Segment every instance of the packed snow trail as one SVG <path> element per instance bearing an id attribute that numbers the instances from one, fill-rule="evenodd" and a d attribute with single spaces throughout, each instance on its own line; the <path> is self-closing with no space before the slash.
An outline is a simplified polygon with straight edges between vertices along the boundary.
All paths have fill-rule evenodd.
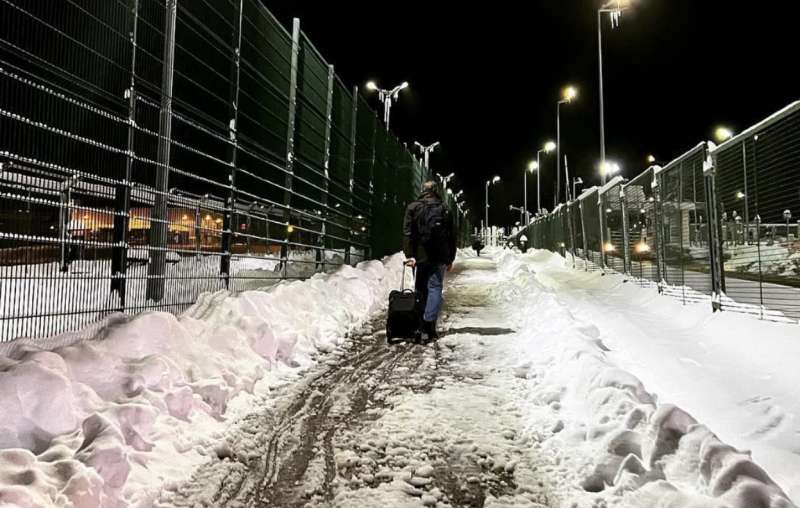
<path id="1" fill-rule="evenodd" d="M 487 260 L 463 251 L 446 285 L 443 339 L 428 345 L 387 345 L 380 316 L 367 328 L 324 357 L 299 380 L 272 393 L 267 404 L 231 427 L 213 452 L 216 457 L 196 471 L 188 483 L 163 489 L 159 506 L 203 506 L 470 507 L 523 506 L 585 508 L 627 507 L 792 508 L 792 501 L 750 455 L 727 444 L 682 408 L 663 403 L 635 376 L 613 360 L 619 357 L 606 342 L 614 340 L 614 323 L 597 315 L 585 315 L 551 287 L 555 276 L 566 276 L 564 259 L 550 254 L 526 256 L 492 249 Z M 640 340 L 646 345 L 649 335 L 643 331 Z"/>
<path id="2" fill-rule="evenodd" d="M 483 506 L 492 500 L 519 506 L 559 506 L 537 469 L 546 463 L 530 439 L 519 403 L 526 383 L 509 369 L 501 373 L 485 366 L 486 344 L 511 340 L 516 332 L 505 327 L 508 320 L 504 309 L 491 298 L 491 287 L 497 283 L 496 264 L 488 259 L 470 259 L 461 263 L 448 277 L 445 316 L 446 337 L 430 345 L 387 345 L 383 331 L 384 316 L 374 320 L 372 328 L 348 341 L 297 384 L 288 386 L 275 397 L 275 406 L 248 416 L 218 452 L 221 459 L 198 469 L 192 480 L 163 502 L 177 506 L 420 506 Z M 488 365 L 496 365 L 496 357 Z"/>

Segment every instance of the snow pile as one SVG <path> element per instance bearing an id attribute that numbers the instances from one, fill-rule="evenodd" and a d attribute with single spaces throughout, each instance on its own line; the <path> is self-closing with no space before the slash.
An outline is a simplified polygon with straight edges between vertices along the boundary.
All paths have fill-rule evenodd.
<path id="1" fill-rule="evenodd" d="M 0 366 L 0 505 L 41 506 L 120 506 L 149 503 L 162 488 L 171 489 L 214 450 L 227 423 L 252 410 L 253 402 L 264 396 L 271 387 L 313 363 L 318 353 L 332 350 L 348 332 L 361 325 L 385 304 L 388 291 L 399 286 L 401 257 L 396 256 L 382 262 L 363 262 L 355 268 L 345 266 L 332 274 L 319 274 L 304 282 L 283 282 L 265 291 L 245 292 L 233 298 L 224 292 L 205 295 L 181 317 L 155 311 L 132 319 L 111 318 L 100 328 L 95 339 L 81 342 L 63 336 L 49 341 L 19 341 L 1 346 Z"/>
<path id="2" fill-rule="evenodd" d="M 550 472 L 557 480 L 568 499 L 577 500 L 573 506 L 597 506 L 598 502 L 632 506 L 685 506 L 786 507 L 793 506 L 784 492 L 750 456 L 724 443 L 710 430 L 680 408 L 659 402 L 637 377 L 615 365 L 601 329 L 582 320 L 542 280 L 556 279 L 566 273 L 563 259 L 548 253 L 536 252 L 523 257 L 503 251 L 495 255 L 500 269 L 511 283 L 496 286 L 497 298 L 512 302 L 517 308 L 512 322 L 514 327 L 527 333 L 514 374 L 531 382 L 531 397 L 534 402 L 528 409 L 533 429 L 547 429 L 540 439 L 542 449 L 553 455 L 557 464 Z M 596 278 L 600 275 L 576 273 L 573 277 Z M 544 272 L 541 281 L 535 270 Z"/>

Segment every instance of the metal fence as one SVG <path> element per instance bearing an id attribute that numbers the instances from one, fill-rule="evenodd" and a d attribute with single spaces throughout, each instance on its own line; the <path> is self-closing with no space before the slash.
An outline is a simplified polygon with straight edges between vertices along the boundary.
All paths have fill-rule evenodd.
<path id="1" fill-rule="evenodd" d="M 154 309 L 178 312 L 193 304 L 201 292 L 227 289 L 234 292 L 261 287 L 281 279 L 299 278 L 398 250 L 402 210 L 429 175 L 405 146 L 383 127 L 357 88 L 345 87 L 296 21 L 288 32 L 258 0 L 207 1 L 163 0 L 3 0 L 0 4 L 0 340 L 54 334 L 77 329 L 112 312 L 134 313 Z"/>
<path id="2" fill-rule="evenodd" d="M 680 298 L 684 303 L 708 300 L 717 309 L 751 313 L 765 319 L 797 322 L 800 318 L 800 103 L 796 102 L 718 147 L 709 142 L 701 143 L 663 167 L 653 166 L 628 182 L 618 177 L 602 188 L 589 188 L 574 202 L 557 207 L 552 214 L 535 219 L 523 232 L 532 240 L 531 247 L 569 253 L 574 268 L 622 273 L 643 285 L 657 285 L 661 292 Z M 571 240 L 571 248 L 563 249 L 554 240 L 553 225 Z"/>

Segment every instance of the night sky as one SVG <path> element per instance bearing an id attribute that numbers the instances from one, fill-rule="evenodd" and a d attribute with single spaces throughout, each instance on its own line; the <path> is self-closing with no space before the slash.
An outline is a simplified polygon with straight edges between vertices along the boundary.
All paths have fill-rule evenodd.
<path id="1" fill-rule="evenodd" d="M 504 182 L 492 191 L 491 223 L 510 224 L 519 215 L 508 211 L 508 204 L 522 205 L 524 169 L 544 141 L 555 137 L 556 103 L 563 85 L 574 84 L 579 90 L 578 101 L 562 108 L 562 153 L 568 154 L 570 171 L 591 185 L 599 183 L 599 123 L 596 12 L 601 0 L 561 0 L 473 2 L 268 0 L 264 3 L 288 27 L 292 17 L 300 17 L 303 29 L 348 86 L 373 79 L 387 89 L 407 79 L 412 87 L 392 110 L 392 128 L 403 141 L 442 142 L 442 150 L 431 159 L 434 171 L 457 173 L 456 187 L 465 189 L 472 216 L 483 217 L 484 181 L 498 173 Z M 800 74 L 798 67 L 800 2 L 772 1 L 750 2 L 752 9 L 744 8 L 744 2 L 709 0 L 639 0 L 634 10 L 625 13 L 617 30 L 604 23 L 607 157 L 621 163 L 624 177 L 634 177 L 646 167 L 645 156 L 651 153 L 665 163 L 710 137 L 716 124 L 724 124 L 740 131 L 800 97 Z M 542 205 L 552 209 L 555 157 L 543 158 Z M 535 210 L 535 175 L 529 180 L 529 209 Z M 379 110 L 376 97 L 370 102 Z"/>

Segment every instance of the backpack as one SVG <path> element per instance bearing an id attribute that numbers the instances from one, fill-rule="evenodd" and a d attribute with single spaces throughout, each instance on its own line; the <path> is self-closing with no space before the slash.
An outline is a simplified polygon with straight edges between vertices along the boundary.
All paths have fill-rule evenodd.
<path id="1" fill-rule="evenodd" d="M 419 236 L 419 242 L 425 249 L 431 259 L 435 261 L 444 261 L 448 255 L 449 237 L 450 232 L 448 227 L 450 223 L 450 213 L 446 206 L 440 201 L 422 201 L 423 205 L 417 219 L 417 232 Z"/>

